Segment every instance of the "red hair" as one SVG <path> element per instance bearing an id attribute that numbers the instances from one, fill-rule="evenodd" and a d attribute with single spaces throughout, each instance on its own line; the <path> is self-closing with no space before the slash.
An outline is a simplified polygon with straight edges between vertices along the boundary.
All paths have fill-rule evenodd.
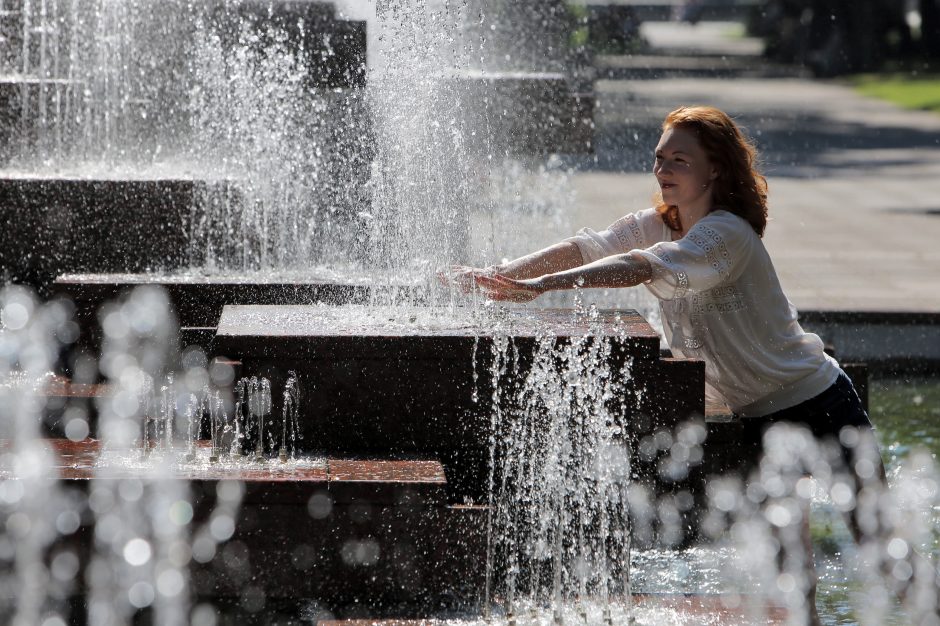
<path id="1" fill-rule="evenodd" d="M 763 236 L 767 221 L 767 181 L 757 168 L 757 151 L 754 145 L 741 131 L 729 116 L 717 108 L 704 106 L 683 106 L 668 114 L 662 125 L 663 132 L 672 128 L 690 129 L 697 137 L 700 145 L 717 171 L 717 176 L 712 183 L 713 210 L 724 209 L 746 220 L 752 227 L 759 237 Z M 666 224 L 674 231 L 682 230 L 677 206 L 664 204 L 661 193 L 657 193 L 654 199 L 656 209 Z"/>

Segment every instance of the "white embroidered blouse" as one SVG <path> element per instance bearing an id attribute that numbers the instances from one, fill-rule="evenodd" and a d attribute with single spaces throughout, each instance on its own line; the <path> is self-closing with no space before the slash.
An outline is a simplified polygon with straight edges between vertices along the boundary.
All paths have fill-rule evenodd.
<path id="1" fill-rule="evenodd" d="M 660 301 L 666 338 L 675 356 L 704 359 L 706 366 L 706 396 L 725 403 L 737 414 L 750 417 L 763 416 L 798 404 L 821 393 L 833 383 L 840 372 L 838 364 L 824 352 L 821 338 L 802 329 L 797 320 L 797 312 L 783 292 L 769 256 L 760 238 L 745 220 L 729 212 L 717 209 L 697 222 L 681 240 L 671 242 L 671 232 L 654 208 L 625 216 L 600 233 L 585 228 L 569 240 L 579 247 L 585 263 L 629 251 L 650 261 L 654 277 L 645 285 Z"/>

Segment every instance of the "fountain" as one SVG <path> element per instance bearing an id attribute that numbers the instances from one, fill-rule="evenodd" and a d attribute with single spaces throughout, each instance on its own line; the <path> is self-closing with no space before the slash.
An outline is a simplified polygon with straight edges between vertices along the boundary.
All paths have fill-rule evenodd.
<path id="1" fill-rule="evenodd" d="M 400 246 L 381 248 L 390 238 L 407 241 L 415 202 L 469 202 L 480 192 L 465 185 L 468 168 L 491 177 L 505 156 L 589 149 L 593 99 L 589 93 L 574 92 L 563 71 L 562 5 L 546 7 L 527 16 L 545 23 L 553 38 L 543 43 L 554 51 L 524 71 L 514 57 L 495 60 L 479 30 L 491 27 L 501 39 L 518 16 L 497 13 L 480 22 L 475 16 L 487 6 L 450 7 L 447 2 L 438 10 L 393 2 L 368 19 L 386 33 L 372 41 L 380 51 L 366 82 L 366 21 L 338 15 L 334 5 L 309 1 L 207 0 L 205 3 L 165 2 L 160 9 L 130 0 L 65 7 L 65 0 L 23 4 L 4 24 L 7 37 L 22 44 L 22 51 L 7 61 L 5 91 L 18 105 L 8 129 L 10 152 L 0 173 L 0 209 L 17 215 L 15 245 L 4 247 L 2 261 L 10 279 L 67 294 L 93 309 L 122 289 L 142 282 L 166 284 L 184 327 L 214 327 L 223 303 L 342 301 L 361 298 L 362 285 L 403 281 L 398 267 L 388 267 L 389 258 L 409 253 Z M 423 148 L 441 160 L 436 181 L 409 159 Z M 450 252 L 466 250 L 465 227 L 457 224 Z M 94 233 L 108 232 L 95 249 L 84 244 Z M 432 228 L 448 224 L 444 216 L 424 220 Z M 50 95 L 55 81 L 67 81 L 69 89 Z M 396 189 L 402 177 L 417 177 L 407 189 Z M 37 43 L 34 30 L 57 32 Z M 414 258 L 395 258 L 393 265 L 410 264 Z M 151 37 L 154 23 L 167 36 Z M 44 97 L 31 98 L 34 85 Z"/>
<path id="2" fill-rule="evenodd" d="M 4 94 L 16 101 L 6 133 L 0 207 L 17 217 L 16 248 L 5 247 L 3 263 L 10 277 L 46 290 L 61 272 L 171 272 L 218 263 L 241 263 L 244 270 L 283 265 L 287 260 L 269 251 L 278 235 L 281 247 L 297 245 L 275 231 L 291 227 L 288 209 L 304 208 L 308 217 L 319 214 L 316 236 L 337 238 L 339 225 L 329 225 L 322 217 L 355 215 L 360 199 L 335 188 L 335 171 L 359 188 L 369 169 L 359 141 L 365 129 L 360 92 L 365 72 L 365 22 L 337 19 L 332 5 L 310 2 L 213 1 L 197 6 L 190 3 L 89 2 L 80 4 L 51 1 L 16 3 L 3 22 L 5 37 L 22 45 L 2 69 Z M 237 253 L 215 235 L 222 231 L 239 237 Z M 85 243 L 104 231 L 112 233 L 91 250 Z M 304 207 L 299 193 L 318 201 Z M 69 87 L 52 93 L 62 81 Z"/>
<path id="3" fill-rule="evenodd" d="M 659 359 L 657 334 L 635 313 L 586 311 L 578 318 L 563 310 L 524 315 L 510 311 L 479 311 L 467 318 L 437 309 L 378 306 L 238 306 L 225 308 L 215 341 L 218 350 L 240 355 L 239 375 L 214 376 L 234 387 L 230 402 L 206 386 L 207 369 L 195 366 L 179 374 L 161 375 L 171 354 L 168 303 L 157 291 L 138 290 L 101 315 L 105 334 L 101 370 L 110 382 L 96 388 L 99 442 L 74 436 L 49 443 L 58 460 L 50 465 L 70 491 L 89 489 L 88 499 L 117 503 L 95 512 L 98 526 L 117 516 L 132 530 L 119 546 L 88 544 L 89 527 L 78 527 L 79 552 L 97 554 L 86 567 L 114 569 L 158 566 L 136 552 L 155 554 L 162 538 L 138 516 L 140 496 L 125 498 L 120 484 L 142 484 L 143 493 L 172 499 L 165 506 L 186 508 L 184 517 L 208 528 L 171 541 L 187 541 L 193 559 L 173 580 L 187 580 L 195 599 L 249 614 L 302 600 L 335 617 L 472 615 L 497 600 L 511 607 L 539 601 L 548 583 L 559 602 L 602 585 L 607 598 L 624 596 L 630 576 L 617 570 L 630 546 L 621 542 L 610 554 L 597 546 L 596 511 L 577 509 L 569 524 L 542 530 L 556 542 L 569 542 L 569 526 L 578 527 L 583 545 L 557 545 L 561 553 L 547 560 L 519 538 L 539 524 L 539 517 L 518 518 L 514 504 L 531 485 L 523 480 L 538 464 L 517 468 L 515 463 L 539 458 L 558 434 L 537 444 L 524 437 L 538 422 L 569 433 L 563 437 L 585 442 L 576 459 L 566 454 L 537 471 L 563 477 L 596 453 L 589 465 L 604 470 L 580 485 L 583 499 L 617 490 L 622 495 L 601 526 L 625 540 L 635 534 L 627 528 L 627 490 L 650 490 L 646 499 L 682 502 L 702 490 L 695 472 L 661 481 L 660 463 L 680 448 L 700 445 L 704 428 L 686 427 L 672 447 L 640 453 L 653 437 L 703 409 L 692 384 L 684 397 L 658 386 L 671 380 L 703 378 L 701 363 Z M 136 571 L 128 582 L 111 580 L 103 593 L 127 597 L 131 607 L 156 609 L 153 585 L 161 569 Z M 613 574 L 602 582 L 566 571 L 587 547 Z M 634 542 L 679 541 L 683 524 L 667 528 L 645 521 Z M 30 394 L 46 399 L 56 384 L 43 379 Z M 96 614 L 96 586 L 88 587 L 89 619 Z M 538 559 L 528 563 L 525 580 L 513 575 L 522 559 Z M 552 508 L 570 503 L 559 493 L 545 501 Z M 581 376 L 599 378 L 589 389 L 575 383 Z M 119 603 L 99 610 L 134 611 Z M 215 543 L 204 547 L 198 538 L 208 534 Z M 668 392 L 672 402 L 652 404 Z M 279 407 L 272 402 L 276 391 L 284 399 Z M 245 486 L 230 494 L 232 480 Z M 95 486 L 110 479 L 106 492 Z"/>
<path id="4" fill-rule="evenodd" d="M 498 308 L 438 288 L 432 270 L 457 258 L 490 257 L 505 246 L 523 187 L 552 187 L 551 152 L 590 150 L 591 81 L 564 42 L 569 27 L 563 3 L 385 2 L 367 19 L 350 18 L 350 7 L 300 1 L 226 0 L 147 2 L 0 1 L 0 38 L 17 43 L 0 57 L 0 135 L 6 169 L 0 180 L 0 208 L 13 226 L 0 251 L 5 276 L 72 299 L 44 304 L 13 288 L 3 294 L 0 363 L 4 441 L 0 462 L 2 604 L 22 623 L 126 623 L 141 617 L 158 623 L 437 618 L 463 623 L 665 623 L 780 622 L 805 601 L 805 581 L 794 568 L 797 541 L 777 543 L 781 563 L 772 568 L 773 528 L 792 536 L 800 502 L 825 489 L 846 506 L 839 482 L 804 484 L 780 460 L 762 493 L 742 492 L 732 424 L 706 420 L 703 363 L 661 356 L 657 333 L 633 310 Z M 702 587 L 635 596 L 638 557 L 730 533 L 764 586 L 709 590 Z M 907 556 L 920 537 L 917 525 L 882 557 L 897 579 L 917 579 Z M 554 220 L 555 205 L 533 200 L 533 223 Z M 918 511 L 926 499 L 909 494 L 894 511 Z"/>

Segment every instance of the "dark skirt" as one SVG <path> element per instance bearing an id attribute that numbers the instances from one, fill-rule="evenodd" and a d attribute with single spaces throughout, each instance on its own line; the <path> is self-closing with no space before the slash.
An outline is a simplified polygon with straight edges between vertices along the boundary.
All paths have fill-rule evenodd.
<path id="1" fill-rule="evenodd" d="M 751 459 L 755 459 L 762 449 L 763 434 L 772 426 L 779 423 L 786 423 L 807 428 L 817 440 L 825 444 L 840 446 L 843 461 L 850 468 L 856 449 L 845 444 L 846 438 L 839 436 L 844 427 L 855 427 L 862 436 L 863 440 L 874 441 L 872 424 L 854 387 L 847 375 L 843 371 L 830 387 L 818 395 L 797 405 L 762 417 L 742 418 L 744 429 L 743 445 L 752 450 L 752 454 L 746 455 Z M 854 444 L 859 438 L 853 437 L 848 439 Z"/>

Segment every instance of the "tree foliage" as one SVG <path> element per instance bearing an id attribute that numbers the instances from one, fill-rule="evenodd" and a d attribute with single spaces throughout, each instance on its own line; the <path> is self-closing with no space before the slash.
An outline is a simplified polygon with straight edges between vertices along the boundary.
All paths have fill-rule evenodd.
<path id="1" fill-rule="evenodd" d="M 940 0 L 917 0 L 922 25 L 913 28 L 906 15 L 906 3 L 898 0 L 765 0 L 756 9 L 749 25 L 752 32 L 765 38 L 767 56 L 773 60 L 804 65 L 820 76 L 827 76 L 882 69 L 890 60 L 917 57 L 940 60 Z"/>

